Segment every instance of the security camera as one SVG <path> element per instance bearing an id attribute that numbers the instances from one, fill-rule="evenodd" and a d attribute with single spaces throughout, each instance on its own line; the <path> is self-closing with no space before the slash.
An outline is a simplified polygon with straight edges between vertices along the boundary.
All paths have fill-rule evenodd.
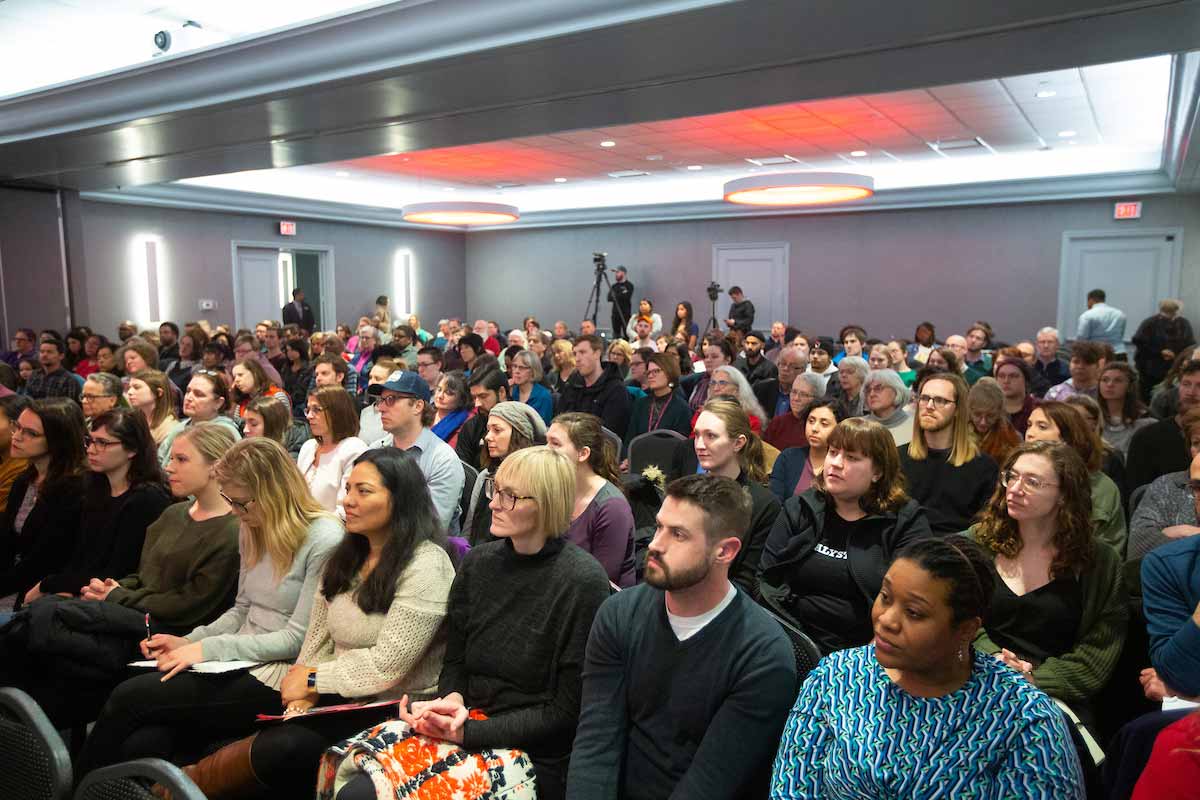
<path id="1" fill-rule="evenodd" d="M 170 30 L 161 30 L 156 32 L 153 37 L 155 51 L 154 55 L 158 56 L 171 52 L 176 53 L 206 46 L 225 39 L 221 35 L 205 31 L 199 22 L 188 20 L 179 28 Z"/>

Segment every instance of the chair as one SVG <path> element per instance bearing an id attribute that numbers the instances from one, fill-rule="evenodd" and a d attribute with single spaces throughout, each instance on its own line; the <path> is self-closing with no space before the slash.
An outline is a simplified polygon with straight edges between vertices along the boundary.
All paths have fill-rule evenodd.
<path id="1" fill-rule="evenodd" d="M 611 441 L 614 445 L 616 453 L 621 453 L 623 448 L 623 443 L 622 438 L 613 431 L 603 426 L 601 428 L 603 435 Z"/>
<path id="2" fill-rule="evenodd" d="M 62 800 L 69 797 L 73 781 L 70 757 L 64 742 L 43 711 L 29 695 L 19 689 L 5 687 L 0 689 L 0 798 L 24 798 L 28 800 Z"/>
<path id="3" fill-rule="evenodd" d="M 640 474 L 647 466 L 656 465 L 665 473 L 669 470 L 677 444 L 687 438 L 676 431 L 668 429 L 656 429 L 636 436 L 631 440 L 628 452 L 631 474 Z"/>
<path id="4" fill-rule="evenodd" d="M 1144 484 L 1137 487 L 1131 492 L 1129 502 L 1129 516 L 1131 518 L 1144 496 L 1150 484 Z"/>
<path id="5" fill-rule="evenodd" d="M 811 639 L 795 625 L 770 609 L 765 610 L 780 624 L 791 643 L 796 663 L 797 677 L 797 690 L 801 686 L 811 670 L 816 667 L 822 657 L 819 649 Z"/>
<path id="6" fill-rule="evenodd" d="M 174 800 L 205 800 L 205 795 L 187 776 L 181 769 L 166 761 L 155 758 L 145 758 L 100 768 L 89 773 L 80 784 L 74 796 L 74 800 L 152 800 L 156 796 L 150 792 L 150 785 L 157 784 L 169 791 Z"/>
<path id="7" fill-rule="evenodd" d="M 464 473 L 464 484 L 460 500 L 460 518 L 465 522 L 473 490 L 479 474 L 478 469 L 466 462 L 460 460 Z"/>

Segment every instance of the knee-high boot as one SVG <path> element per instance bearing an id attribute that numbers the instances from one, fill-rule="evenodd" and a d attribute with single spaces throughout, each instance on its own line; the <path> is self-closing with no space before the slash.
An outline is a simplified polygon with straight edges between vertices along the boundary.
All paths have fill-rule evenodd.
<path id="1" fill-rule="evenodd" d="M 228 745 L 192 765 L 182 769 L 210 800 L 243 800 L 260 795 L 265 789 L 256 777 L 252 767 L 250 753 L 255 736 L 250 736 Z M 154 794 L 167 800 L 171 800 L 171 795 L 157 785 Z"/>

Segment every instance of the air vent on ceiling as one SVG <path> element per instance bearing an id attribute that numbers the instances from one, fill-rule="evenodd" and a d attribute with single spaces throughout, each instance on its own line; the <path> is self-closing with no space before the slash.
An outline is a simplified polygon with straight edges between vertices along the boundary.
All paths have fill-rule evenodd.
<path id="1" fill-rule="evenodd" d="M 776 156 L 749 158 L 743 159 L 746 161 L 757 166 L 767 166 L 786 165 L 796 163 L 800 163 L 799 159 L 786 155 L 780 156 Z"/>
<path id="2" fill-rule="evenodd" d="M 508 182 L 501 182 L 496 184 L 495 183 L 495 188 L 501 190 L 505 189 L 521 187 L 526 185 L 522 183 Z"/>
<path id="3" fill-rule="evenodd" d="M 945 153 L 978 150 L 985 149 L 981 140 L 977 137 L 969 139 L 960 139 L 938 140 L 936 142 L 928 143 L 928 146 L 934 150 Z"/>
<path id="4" fill-rule="evenodd" d="M 627 178 L 643 176 L 647 176 L 649 173 L 638 170 L 623 170 L 619 171 L 608 173 L 609 177 L 616 178 Z"/>

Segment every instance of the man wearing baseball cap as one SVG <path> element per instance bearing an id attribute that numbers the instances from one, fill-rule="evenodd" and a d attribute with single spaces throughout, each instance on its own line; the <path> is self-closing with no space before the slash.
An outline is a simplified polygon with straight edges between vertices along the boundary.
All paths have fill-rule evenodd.
<path id="1" fill-rule="evenodd" d="M 375 448 L 394 446 L 409 453 L 416 459 L 427 480 L 430 494 L 442 524 L 446 525 L 448 535 L 457 535 L 459 528 L 459 507 L 465 478 L 463 468 L 454 450 L 430 430 L 435 414 L 429 387 L 416 371 L 396 370 L 385 381 L 368 387 L 368 394 L 376 397 L 382 425 L 388 435 L 373 444 Z"/>

